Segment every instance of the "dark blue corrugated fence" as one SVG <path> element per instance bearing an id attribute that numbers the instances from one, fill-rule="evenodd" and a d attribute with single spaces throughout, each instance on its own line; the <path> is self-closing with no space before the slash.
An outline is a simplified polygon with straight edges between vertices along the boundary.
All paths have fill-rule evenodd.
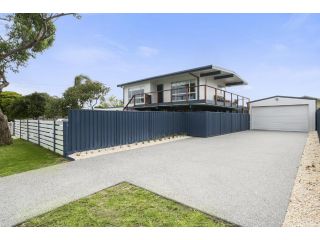
<path id="1" fill-rule="evenodd" d="M 249 114 L 245 113 L 239 113 L 217 112 L 187 112 L 186 114 L 187 124 L 186 133 L 191 136 L 200 137 L 207 137 L 225 134 L 235 132 L 247 130 L 249 129 Z"/>
<path id="2" fill-rule="evenodd" d="M 249 130 L 249 115 L 244 113 L 197 112 L 135 112 L 113 111 L 71 110 L 69 114 L 68 124 L 64 126 L 67 133 L 64 140 L 66 152 L 68 154 L 75 152 L 121 145 L 158 138 L 175 134 L 186 134 L 190 136 L 205 137 L 218 135 L 245 130 Z"/>

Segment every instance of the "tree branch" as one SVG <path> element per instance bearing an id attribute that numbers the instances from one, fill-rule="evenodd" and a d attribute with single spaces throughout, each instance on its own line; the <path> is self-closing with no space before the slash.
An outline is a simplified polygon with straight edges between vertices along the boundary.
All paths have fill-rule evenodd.
<path id="1" fill-rule="evenodd" d="M 73 13 L 69 13 L 65 14 L 66 13 L 60 13 L 62 14 L 57 14 L 51 15 L 48 17 L 47 18 L 43 17 L 44 19 L 44 26 L 43 24 L 44 30 L 42 27 L 39 31 L 36 38 L 32 41 L 24 43 L 22 42 L 19 47 L 8 52 L 4 54 L 0 55 L 0 61 L 1 61 L 10 56 L 24 50 L 31 48 L 37 44 L 37 43 L 46 39 L 50 37 L 50 35 L 46 35 L 47 31 L 47 22 L 52 21 L 50 20 L 56 19 L 63 16 L 69 15 L 73 15 Z"/>

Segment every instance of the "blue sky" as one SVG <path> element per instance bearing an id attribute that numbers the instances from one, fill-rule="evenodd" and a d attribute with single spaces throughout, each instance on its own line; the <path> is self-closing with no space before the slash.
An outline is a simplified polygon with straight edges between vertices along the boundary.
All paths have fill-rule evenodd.
<path id="1" fill-rule="evenodd" d="M 132 81 L 155 75 L 211 64 L 235 71 L 248 82 L 249 86 L 233 87 L 229 88 L 230 91 L 255 99 L 275 95 L 286 95 L 299 96 L 306 95 L 320 97 L 320 14 L 82 14 L 82 20 L 66 17 L 57 21 L 57 31 L 55 45 L 31 62 L 17 74 L 9 74 L 8 79 L 11 83 L 7 90 L 17 91 L 25 94 L 37 91 L 60 96 L 64 90 L 73 84 L 74 75 L 83 74 L 89 75 L 92 79 L 100 81 L 111 87 L 111 93 L 121 98 L 122 90 L 115 85 L 123 82 Z"/>

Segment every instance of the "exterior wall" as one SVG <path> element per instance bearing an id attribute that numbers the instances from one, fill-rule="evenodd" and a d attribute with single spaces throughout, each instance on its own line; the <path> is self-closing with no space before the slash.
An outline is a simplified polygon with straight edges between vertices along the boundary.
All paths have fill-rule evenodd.
<path id="1" fill-rule="evenodd" d="M 158 84 L 163 84 L 163 91 L 164 89 L 163 98 L 164 102 L 171 102 L 171 83 L 176 82 L 187 80 L 196 80 L 198 79 L 188 74 L 184 74 L 186 75 L 175 76 L 151 81 L 147 81 L 129 85 L 123 86 L 124 101 L 124 105 L 126 105 L 130 99 L 128 99 L 128 89 L 135 87 L 140 87 L 144 88 L 144 92 L 151 95 L 152 103 L 157 103 L 157 92 L 156 94 Z M 216 80 L 212 79 L 212 77 L 199 77 L 199 85 L 206 85 L 217 88 L 223 88 L 224 84 Z M 196 88 L 197 94 L 200 100 L 205 100 L 205 86 L 201 86 Z M 215 89 L 211 88 L 207 88 L 207 100 L 214 100 Z M 223 96 L 223 92 L 218 90 L 217 93 L 218 95 Z M 198 85 L 197 81 L 196 83 L 197 87 Z"/>
<path id="2" fill-rule="evenodd" d="M 157 102 L 157 92 L 156 94 L 158 84 L 163 84 L 163 90 L 167 90 L 168 91 L 164 91 L 164 95 L 163 98 L 164 102 L 170 102 L 171 100 L 171 90 L 170 92 L 171 87 L 171 83 L 181 81 L 187 80 L 191 80 L 195 79 L 196 81 L 196 78 L 188 74 L 185 75 L 169 77 L 157 80 L 151 81 L 147 81 L 139 83 L 124 86 L 124 105 L 126 105 L 130 99 L 128 99 L 128 89 L 134 87 L 140 87 L 144 88 L 144 92 L 150 94 L 152 99 L 153 103 Z"/>
<path id="3" fill-rule="evenodd" d="M 252 107 L 259 106 L 279 106 L 298 105 L 308 105 L 308 119 L 309 131 L 314 131 L 315 129 L 315 120 L 316 106 L 316 102 L 315 100 L 286 97 L 274 97 L 272 98 L 266 99 L 255 102 L 251 102 L 250 105 L 250 114 L 252 114 Z"/>
<path id="4" fill-rule="evenodd" d="M 199 85 L 204 85 L 211 86 L 209 87 L 207 88 L 207 92 L 206 94 L 207 96 L 207 100 L 211 100 L 212 102 L 214 99 L 215 94 L 215 90 L 216 89 L 210 88 L 211 87 L 220 88 L 226 87 L 220 83 L 220 85 L 219 86 L 219 81 L 215 80 L 211 77 L 201 77 L 199 81 Z M 199 88 L 201 89 L 199 90 L 200 94 L 200 99 L 205 99 L 205 86 Z M 217 95 L 223 96 L 223 92 L 218 90 L 217 93 Z"/>

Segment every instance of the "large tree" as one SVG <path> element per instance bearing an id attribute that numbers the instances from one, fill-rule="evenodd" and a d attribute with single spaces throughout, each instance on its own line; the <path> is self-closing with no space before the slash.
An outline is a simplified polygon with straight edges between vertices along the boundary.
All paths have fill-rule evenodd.
<path id="1" fill-rule="evenodd" d="M 40 13 L 34 13 L 30 14 L 16 14 L 0 15 L 1 26 L 5 26 L 3 30 L 4 34 L 0 36 L 0 92 L 10 84 L 6 77 L 7 72 L 10 71 L 17 73 L 21 67 L 25 66 L 31 58 L 35 58 L 38 53 L 42 53 L 54 43 L 56 28 L 54 23 L 58 18 L 71 14 Z M 10 132 L 8 127 L 7 118 L 0 109 L 0 145 L 12 143 Z M 78 18 L 78 15 L 72 14 Z"/>

